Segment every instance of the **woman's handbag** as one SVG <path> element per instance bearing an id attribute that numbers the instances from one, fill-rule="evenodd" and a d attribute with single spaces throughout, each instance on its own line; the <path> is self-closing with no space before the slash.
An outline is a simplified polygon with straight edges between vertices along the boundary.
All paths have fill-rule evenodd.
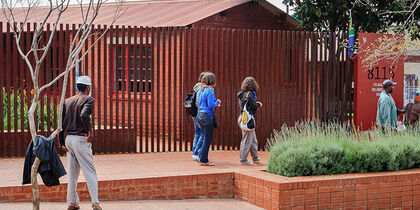
<path id="1" fill-rule="evenodd" d="M 246 102 L 244 106 L 243 110 L 241 114 L 239 122 L 239 126 L 242 130 L 249 131 L 253 131 L 255 128 L 255 120 L 253 116 L 250 113 L 247 108 L 248 102 L 248 97 L 250 92 L 248 92 L 246 96 Z"/>

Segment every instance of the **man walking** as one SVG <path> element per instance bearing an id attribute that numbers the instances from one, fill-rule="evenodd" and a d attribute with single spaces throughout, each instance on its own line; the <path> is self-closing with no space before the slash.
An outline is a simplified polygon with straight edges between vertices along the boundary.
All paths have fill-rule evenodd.
<path id="1" fill-rule="evenodd" d="M 61 148 L 67 152 L 68 167 L 68 179 L 67 200 L 68 210 L 75 210 L 80 209 L 79 204 L 79 198 L 76 191 L 78 177 L 80 173 L 80 169 L 82 169 L 89 191 L 91 197 L 93 210 L 100 210 L 98 195 L 98 184 L 96 172 L 93 162 L 93 158 L 91 145 L 92 131 L 92 125 L 90 116 L 93 112 L 95 99 L 93 97 L 89 96 L 91 84 L 91 79 L 87 76 L 82 76 L 77 79 L 76 84 L 79 91 L 79 94 L 65 100 L 62 111 L 63 121 L 63 130 L 59 136 Z M 64 142 L 64 131 L 67 135 L 67 136 Z"/>
<path id="2" fill-rule="evenodd" d="M 390 80 L 385 80 L 383 83 L 383 90 L 378 101 L 377 108 L 377 113 L 376 124 L 384 130 L 386 128 L 390 129 L 395 128 L 397 121 L 397 110 L 395 102 L 391 95 L 394 89 L 393 85 L 397 84 L 395 83 Z"/>

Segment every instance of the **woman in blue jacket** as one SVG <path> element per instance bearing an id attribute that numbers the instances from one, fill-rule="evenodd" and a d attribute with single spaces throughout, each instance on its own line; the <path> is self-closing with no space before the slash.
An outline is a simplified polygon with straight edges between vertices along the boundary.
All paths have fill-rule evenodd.
<path id="1" fill-rule="evenodd" d="M 203 136 L 200 141 L 197 147 L 201 146 L 201 150 L 199 155 L 200 161 L 199 160 L 200 165 L 205 166 L 210 166 L 214 165 L 208 160 L 208 154 L 211 143 L 213 139 L 214 124 L 215 120 L 214 115 L 214 107 L 220 106 L 221 100 L 216 100 L 215 94 L 214 92 L 214 88 L 216 84 L 216 77 L 213 73 L 209 72 L 203 76 L 202 82 L 203 84 L 200 90 L 199 90 L 197 99 L 198 101 L 198 110 L 197 119 L 199 124 L 203 130 Z"/>

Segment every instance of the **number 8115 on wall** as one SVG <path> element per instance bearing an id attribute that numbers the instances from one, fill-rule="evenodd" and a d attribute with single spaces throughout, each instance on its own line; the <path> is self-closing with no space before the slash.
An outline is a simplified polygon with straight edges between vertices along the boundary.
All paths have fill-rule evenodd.
<path id="1" fill-rule="evenodd" d="M 390 79 L 392 80 L 395 76 L 395 75 L 394 71 L 395 67 L 391 66 L 387 67 L 381 67 L 383 68 L 375 67 L 371 67 L 373 68 L 366 70 L 368 71 L 368 75 L 367 76 L 369 80 L 376 79 Z"/>

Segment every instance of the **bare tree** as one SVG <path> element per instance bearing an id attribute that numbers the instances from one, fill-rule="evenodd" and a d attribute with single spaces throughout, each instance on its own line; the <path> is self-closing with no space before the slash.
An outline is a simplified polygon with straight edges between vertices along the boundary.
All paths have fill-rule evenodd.
<path id="1" fill-rule="evenodd" d="M 60 79 L 63 78 L 62 88 L 58 111 L 57 128 L 49 138 L 53 138 L 62 131 L 62 118 L 61 111 L 63 106 L 68 80 L 69 72 L 78 64 L 78 59 L 82 59 L 95 44 L 105 35 L 109 28 L 126 11 L 122 6 L 123 0 L 117 0 L 112 20 L 107 28 L 98 35 L 96 39 L 89 43 L 88 48 L 82 53 L 85 43 L 91 35 L 94 29 L 93 24 L 98 15 L 100 9 L 106 1 L 104 0 L 87 0 L 85 5 L 83 0 L 77 0 L 77 7 L 79 7 L 82 19 L 68 50 L 68 55 L 64 71 L 48 83 L 39 85 L 39 79 L 41 66 L 47 56 L 52 44 L 54 36 L 62 16 L 68 9 L 70 5 L 70 0 L 48 0 L 48 6 L 44 7 L 40 6 L 40 0 L 1 0 L 3 13 L 14 35 L 18 52 L 26 63 L 30 73 L 34 89 L 34 96 L 28 114 L 29 123 L 32 140 L 37 136 L 37 130 L 34 116 L 41 92 L 50 87 Z M 22 36 L 25 32 L 24 26 L 28 23 L 29 18 L 36 9 L 42 9 L 44 11 L 38 26 L 34 28 L 32 42 L 28 51 L 26 53 L 22 48 Z M 34 209 L 38 210 L 40 202 L 39 189 L 37 181 L 37 171 L 41 161 L 36 157 L 31 170 L 31 181 L 33 192 L 33 196 L 32 201 Z M 45 28 L 51 22 L 53 26 L 50 33 L 46 37 Z M 42 38 L 46 41 L 45 45 L 41 44 Z M 21 18 L 23 13 L 23 18 L 17 19 L 18 13 Z"/>
<path id="2" fill-rule="evenodd" d="M 388 27 L 388 31 L 392 35 L 380 37 L 372 43 L 368 43 L 364 40 L 359 40 L 360 46 L 362 45 L 369 44 L 369 46 L 365 46 L 363 52 L 366 56 L 363 58 L 362 63 L 366 68 L 370 68 L 378 62 L 382 60 L 391 60 L 394 62 L 401 58 L 405 58 L 410 53 L 416 53 L 420 52 L 420 45 L 419 28 L 420 22 L 419 18 L 420 10 L 420 0 L 412 0 L 405 3 L 403 9 L 395 11 L 388 10 L 372 11 L 378 13 L 379 15 L 384 16 L 392 17 L 397 15 L 404 16 L 403 21 L 399 22 Z M 362 4 L 374 8 L 370 0 L 357 0 L 354 4 Z"/>

